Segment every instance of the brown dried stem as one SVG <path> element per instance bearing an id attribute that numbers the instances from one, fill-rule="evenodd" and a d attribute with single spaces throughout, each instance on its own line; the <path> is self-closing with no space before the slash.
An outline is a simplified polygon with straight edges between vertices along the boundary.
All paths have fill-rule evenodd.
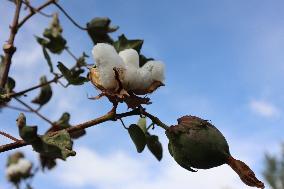
<path id="1" fill-rule="evenodd" d="M 131 111 L 118 114 L 116 114 L 116 107 L 114 107 L 111 111 L 104 115 L 95 119 L 89 121 L 70 127 L 67 129 L 66 130 L 70 133 L 85 129 L 99 124 L 108 121 L 115 121 L 118 119 L 122 119 L 120 118 L 136 115 L 141 115 L 141 113 L 151 119 L 153 123 L 165 129 L 165 128 L 169 127 L 167 125 L 163 123 L 156 117 L 145 111 L 146 110 L 141 111 L 141 108 L 138 108 Z M 0 146 L 0 153 L 22 147 L 28 145 L 25 141 L 21 140 L 18 141 L 13 143 L 12 143 Z"/>
<path id="2" fill-rule="evenodd" d="M 22 2 L 21 0 L 17 0 L 16 3 L 16 8 L 14 16 L 12 23 L 10 27 L 10 35 L 8 40 L 6 44 L 4 44 L 3 49 L 5 56 L 4 54 L 4 59 L 3 63 L 4 63 L 3 75 L 1 76 L 0 87 L 3 88 L 4 88 L 5 84 L 6 84 L 10 68 L 12 57 L 15 51 L 16 51 L 16 47 L 14 47 L 14 40 L 18 30 L 18 24 L 20 12 L 22 4 Z"/>
<path id="3" fill-rule="evenodd" d="M 80 26 L 69 14 L 65 11 L 63 7 L 61 7 L 55 0 L 53 3 L 66 17 L 77 27 L 82 30 L 87 30 L 87 28 Z"/>
<path id="4" fill-rule="evenodd" d="M 54 125 L 52 124 L 54 123 L 47 118 L 38 112 L 39 111 L 34 109 L 26 103 L 20 99 L 16 97 L 14 97 L 14 99 L 30 110 L 30 111 L 34 113 L 43 120 L 50 124 L 50 125 Z"/>
<path id="5" fill-rule="evenodd" d="M 36 8 L 34 8 L 34 11 L 32 11 L 21 20 L 18 25 L 18 29 L 22 27 L 24 23 L 34 15 L 39 12 L 43 9 L 56 1 L 57 0 L 49 0 L 47 1 L 43 4 Z"/>
<path id="6" fill-rule="evenodd" d="M 19 142 L 20 140 L 14 137 L 9 134 L 2 131 L 0 131 L 0 135 L 2 135 L 16 142 Z"/>

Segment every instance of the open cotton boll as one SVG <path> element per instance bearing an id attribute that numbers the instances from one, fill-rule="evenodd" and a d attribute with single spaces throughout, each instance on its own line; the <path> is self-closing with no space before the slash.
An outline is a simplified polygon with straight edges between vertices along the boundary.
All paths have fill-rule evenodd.
<path id="1" fill-rule="evenodd" d="M 97 43 L 99 44 L 95 45 L 92 51 L 93 56 L 100 74 L 100 81 L 102 86 L 107 89 L 112 89 L 116 88 L 117 84 L 117 82 L 115 79 L 115 74 L 113 70 L 113 68 L 123 68 L 125 67 L 122 59 L 117 53 L 113 46 L 108 44 L 102 43 Z"/>
<path id="2" fill-rule="evenodd" d="M 137 71 L 139 67 L 139 56 L 136 50 L 132 49 L 128 49 L 121 51 L 119 54 L 119 56 L 123 59 L 125 66 L 124 78 L 122 82 L 125 89 L 132 89 L 136 87 L 137 83 Z"/>
<path id="3" fill-rule="evenodd" d="M 18 168 L 20 173 L 25 174 L 29 173 L 29 172 L 32 167 L 32 166 L 31 162 L 25 159 L 21 158 L 21 160 L 20 158 L 17 164 Z"/>
<path id="4" fill-rule="evenodd" d="M 6 170 L 6 175 L 9 180 L 10 180 L 10 179 L 13 175 L 17 174 L 19 169 L 18 170 L 18 165 L 17 164 L 13 164 L 9 166 L 8 166 Z"/>
<path id="5" fill-rule="evenodd" d="M 149 61 L 141 68 L 145 67 L 144 68 L 150 71 L 148 72 L 151 72 L 151 76 L 152 82 L 154 81 L 158 81 L 163 82 L 165 79 L 164 73 L 165 67 L 163 62 L 161 61 Z"/>

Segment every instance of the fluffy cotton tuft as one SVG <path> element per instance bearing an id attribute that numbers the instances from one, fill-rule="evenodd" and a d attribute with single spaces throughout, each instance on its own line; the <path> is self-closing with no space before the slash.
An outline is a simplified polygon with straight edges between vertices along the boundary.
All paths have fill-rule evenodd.
<path id="1" fill-rule="evenodd" d="M 121 51 L 118 55 L 114 48 L 114 47 L 108 44 L 99 43 L 94 47 L 92 52 L 98 69 L 100 74 L 100 78 L 101 84 L 104 88 L 109 89 L 113 89 L 116 87 L 117 83 L 114 76 L 113 68 L 115 67 L 119 68 L 123 68 L 123 77 L 122 81 L 123 87 L 127 90 L 143 90 L 149 88 L 153 82 L 158 81 L 163 82 L 165 78 L 164 75 L 164 64 L 160 61 L 149 61 L 140 68 L 139 65 L 139 55 L 136 50 L 132 49 L 128 49 Z"/>
<path id="2" fill-rule="evenodd" d="M 119 55 L 123 60 L 125 65 L 124 78 L 122 82 L 125 89 L 134 89 L 137 84 L 137 82 L 136 82 L 139 66 L 139 56 L 137 52 L 133 49 L 127 49 L 120 52 Z"/>
<path id="3" fill-rule="evenodd" d="M 122 59 L 117 53 L 113 46 L 108 44 L 103 43 L 99 43 L 93 47 L 92 53 L 96 63 L 98 69 L 101 74 L 100 75 L 100 81 L 102 85 L 103 86 L 107 89 L 113 89 L 116 87 L 117 83 L 113 69 L 114 68 L 124 68 L 124 63 Z"/>
<path id="4" fill-rule="evenodd" d="M 119 51 L 119 55 L 123 60 L 127 70 L 130 69 L 138 69 L 139 67 L 139 56 L 136 50 L 132 49 L 127 49 L 125 50 L 124 50 L 120 52 Z"/>
<path id="5" fill-rule="evenodd" d="M 6 170 L 6 174 L 7 178 L 11 180 L 12 177 L 16 175 L 25 175 L 29 174 L 30 171 L 32 167 L 32 163 L 29 161 L 23 158 L 20 158 L 17 163 L 9 165 Z"/>

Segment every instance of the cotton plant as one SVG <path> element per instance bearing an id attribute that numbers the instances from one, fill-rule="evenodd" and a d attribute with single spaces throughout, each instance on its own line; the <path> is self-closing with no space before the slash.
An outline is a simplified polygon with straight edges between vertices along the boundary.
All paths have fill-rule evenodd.
<path id="1" fill-rule="evenodd" d="M 119 79 L 121 83 L 124 90 L 133 92 L 138 95 L 143 94 L 151 93 L 164 83 L 165 78 L 164 73 L 165 67 L 163 61 L 157 61 L 151 60 L 147 62 L 141 67 L 139 67 L 139 55 L 137 51 L 133 49 L 126 49 L 118 53 L 112 45 L 104 43 L 99 43 L 95 45 L 92 51 L 93 57 L 97 67 L 91 68 L 90 73 L 90 78 L 93 83 L 97 86 L 106 90 L 115 91 L 119 86 Z M 160 83 L 151 90 L 148 90 L 156 83 Z M 118 70 L 119 77 L 117 78 L 114 69 Z"/>
<path id="2" fill-rule="evenodd" d="M 105 17 L 93 18 L 84 27 L 79 24 L 54 0 L 47 0 L 38 8 L 34 8 L 31 1 L 12 1 L 16 6 L 14 19 L 9 28 L 10 36 L 3 46 L 4 56 L 0 56 L 0 108 L 9 108 L 22 113 L 16 115 L 20 139 L 0 130 L 0 134 L 13 142 L 0 146 L 0 153 L 19 148 L 28 145 L 32 147 L 34 152 L 38 154 L 42 171 L 55 168 L 61 159 L 65 161 L 69 156 L 76 156 L 73 146 L 77 139 L 84 136 L 88 128 L 104 122 L 120 120 L 123 127 L 128 133 L 138 153 L 145 152 L 145 147 L 153 154 L 158 161 L 162 160 L 164 151 L 158 136 L 151 131 L 158 127 L 164 129 L 169 142 L 168 148 L 169 152 L 178 165 L 194 173 L 198 169 L 210 169 L 225 164 L 230 165 L 246 185 L 259 188 L 264 188 L 263 183 L 257 179 L 252 170 L 243 162 L 234 158 L 230 153 L 227 141 L 220 131 L 212 124 L 205 119 L 187 115 L 177 119 L 177 124 L 170 126 L 164 123 L 159 119 L 157 114 L 152 114 L 146 109 L 150 103 L 149 94 L 155 91 L 165 83 L 165 63 L 145 57 L 141 52 L 144 41 L 140 39 L 129 39 L 123 34 L 114 39 L 109 35 L 120 27 L 110 25 L 111 20 Z M 36 36 L 36 40 L 39 44 L 49 69 L 48 75 L 39 78 L 40 83 L 17 92 L 16 82 L 9 73 L 10 66 L 17 46 L 14 40 L 21 26 L 35 14 L 40 13 L 45 15 L 41 10 L 52 4 L 55 5 L 77 27 L 89 35 L 91 41 L 94 45 L 93 49 L 87 49 L 87 53 L 92 51 L 95 65 L 91 67 L 87 60 L 88 56 L 83 51 L 82 56 L 78 57 L 72 51 L 63 34 L 63 28 L 59 21 L 59 16 L 56 12 L 51 19 L 51 23 L 43 32 L 41 36 Z M 81 123 L 71 124 L 71 114 L 67 112 L 62 112 L 62 116 L 57 121 L 42 114 L 41 110 L 49 103 L 54 94 L 52 84 L 59 84 L 65 87 L 71 86 L 76 87 L 84 84 L 89 85 L 93 84 L 101 94 L 91 99 L 97 99 L 105 95 L 112 104 L 111 110 L 101 116 Z M 18 188 L 35 175 L 32 163 L 26 159 L 22 153 L 15 153 L 8 158 L 6 173 L 7 180 L 12 183 Z M 30 112 L 42 119 L 48 126 L 44 132 L 35 125 L 28 120 L 22 112 Z M 74 60 L 73 67 L 62 62 L 58 62 L 57 58 L 63 52 L 68 53 Z M 40 89 L 38 95 L 30 102 L 26 102 L 26 98 L 21 98 L 31 91 Z M 128 126 L 122 120 L 135 115 L 140 120 Z M 118 103 L 125 103 L 131 110 L 118 112 Z M 23 7 L 30 9 L 29 13 L 22 18 L 22 11 Z M 19 103 L 20 107 L 14 106 L 11 102 Z M 56 61 L 58 69 L 53 69 Z M 83 94 L 77 98 L 84 98 Z M 26 188 L 32 188 L 28 184 Z M 151 121 L 149 126 L 147 121 Z M 86 71 L 89 71 L 87 76 Z"/>

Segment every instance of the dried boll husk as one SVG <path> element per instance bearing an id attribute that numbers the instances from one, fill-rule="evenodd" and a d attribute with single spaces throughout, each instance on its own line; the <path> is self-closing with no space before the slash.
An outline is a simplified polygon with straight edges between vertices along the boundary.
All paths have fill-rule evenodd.
<path id="1" fill-rule="evenodd" d="M 201 169 L 208 169 L 219 166 L 224 164 L 228 164 L 239 176 L 243 182 L 249 186 L 264 188 L 264 184 L 256 178 L 253 172 L 244 162 L 235 159 L 230 155 L 229 146 L 225 138 L 219 130 L 209 122 L 198 117 L 192 116 L 185 116 L 178 119 L 178 125 L 172 126 L 166 130 L 166 134 L 169 140 L 168 148 L 171 155 L 179 165 L 188 170 L 193 172 L 197 172 L 192 168 Z"/>

